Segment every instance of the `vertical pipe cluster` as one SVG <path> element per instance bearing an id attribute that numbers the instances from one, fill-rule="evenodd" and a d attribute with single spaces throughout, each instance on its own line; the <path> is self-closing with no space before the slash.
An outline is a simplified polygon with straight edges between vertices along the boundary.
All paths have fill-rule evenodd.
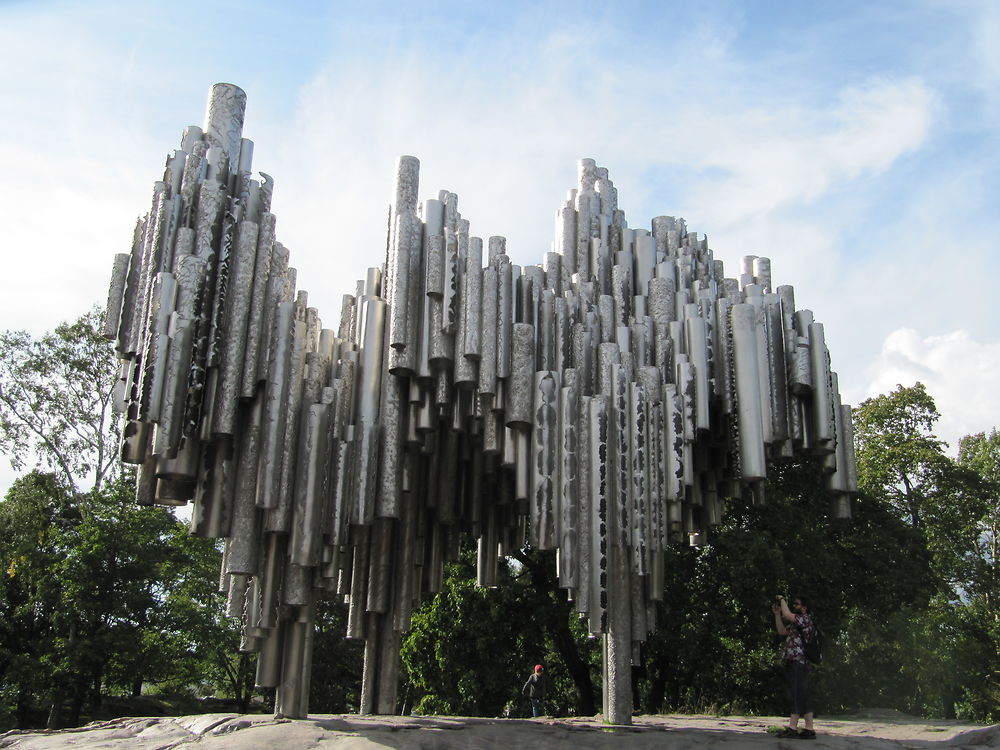
<path id="1" fill-rule="evenodd" d="M 728 278 L 706 243 L 676 218 L 656 216 L 648 230 L 628 228 L 606 169 L 581 160 L 578 185 L 557 212 L 554 246 L 540 265 L 518 267 L 507 257 L 504 237 L 473 237 L 452 192 L 418 202 L 419 161 L 406 155 L 398 161 L 385 258 L 344 300 L 338 330 L 326 330 L 297 283 L 269 211 L 272 181 L 251 179 L 252 143 L 241 137 L 245 95 L 233 85 L 212 87 L 206 128 L 188 128 L 135 232 L 131 253 L 115 257 L 105 334 L 116 339 L 121 362 L 118 405 L 126 414 L 121 460 L 137 465 L 139 502 L 174 505 L 193 501 L 192 533 L 226 540 L 221 583 L 229 597 L 229 614 L 243 618 L 243 650 L 259 652 L 257 686 L 277 688 L 279 714 L 306 716 L 316 596 L 341 596 L 349 603 L 347 637 L 366 641 L 361 712 L 395 712 L 401 639 L 420 597 L 441 589 L 444 562 L 457 559 L 463 538 L 478 540 L 478 584 L 495 586 L 498 559 L 525 545 L 556 552 L 559 581 L 605 646 L 605 718 L 627 724 L 631 716 L 630 666 L 637 647 L 656 626 L 654 604 L 664 593 L 664 550 L 672 543 L 703 544 L 721 519 L 727 499 L 747 494 L 762 503 L 768 464 L 804 454 L 822 461 L 836 516 L 847 516 L 857 487 L 849 406 L 842 405 L 821 325 L 808 310 L 796 310 L 791 286 L 772 288 L 768 258 L 744 257 L 739 278 Z"/>

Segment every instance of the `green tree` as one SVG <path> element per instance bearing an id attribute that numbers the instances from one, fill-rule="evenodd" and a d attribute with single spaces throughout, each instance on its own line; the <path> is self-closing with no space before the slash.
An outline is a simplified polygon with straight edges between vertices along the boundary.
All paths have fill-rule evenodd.
<path id="1" fill-rule="evenodd" d="M 921 383 L 864 401 L 855 412 L 860 483 L 866 503 L 886 503 L 917 532 L 910 550 L 927 558 L 932 584 L 925 601 L 914 599 L 904 611 L 890 613 L 874 636 L 882 651 L 891 653 L 908 688 L 899 692 L 899 707 L 916 713 L 980 719 L 995 716 L 998 693 L 997 556 L 1000 439 L 993 433 L 963 437 L 957 461 L 944 454 L 944 444 L 932 434 L 939 415 L 933 400 Z"/>
<path id="2" fill-rule="evenodd" d="M 466 549 L 459 562 L 448 564 L 442 591 L 429 600 L 414 613 L 411 628 L 403 640 L 402 657 L 407 681 L 403 688 L 407 703 L 417 712 L 475 716 L 526 715 L 526 701 L 520 691 L 535 662 L 546 664 L 546 703 L 549 710 L 562 716 L 583 711 L 594 714 L 592 688 L 588 682 L 589 695 L 580 696 L 579 679 L 570 672 L 581 663 L 591 679 L 599 672 L 599 640 L 589 639 L 565 599 L 564 592 L 555 591 L 551 555 L 534 551 L 519 552 L 520 562 L 500 559 L 496 589 L 486 589 L 476 586 L 474 551 Z"/>
<path id="3" fill-rule="evenodd" d="M 102 314 L 95 308 L 72 323 L 61 323 L 54 331 L 36 339 L 26 332 L 7 330 L 0 333 L 0 451 L 7 455 L 15 469 L 24 469 L 33 454 L 40 467 L 54 469 L 68 486 L 79 490 L 88 479 L 98 491 L 105 477 L 117 468 L 116 449 L 118 419 L 112 410 L 112 396 L 116 378 L 116 359 L 112 345 L 100 336 Z"/>
<path id="4" fill-rule="evenodd" d="M 77 520 L 71 501 L 71 493 L 56 475 L 34 472 L 15 481 L 4 502 L 0 502 L 0 527 L 5 531 L 0 537 L 0 668 L 1 726 L 15 725 L 22 729 L 39 721 L 37 713 L 40 696 L 49 695 L 48 665 L 55 650 L 56 636 L 50 615 L 58 606 L 59 592 L 48 574 L 64 555 L 61 530 Z"/>
<path id="5" fill-rule="evenodd" d="M 76 496 L 55 475 L 35 472 L 17 480 L 0 506 L 0 526 L 6 530 L 0 541 L 0 680 L 6 724 L 38 724 L 38 706 L 50 705 L 48 725 L 77 724 L 82 714 L 97 711 L 106 695 L 138 695 L 145 686 L 173 693 L 230 695 L 245 709 L 252 689 L 254 657 L 239 653 L 240 623 L 225 616 L 225 598 L 215 589 L 221 554 L 214 540 L 193 538 L 167 508 L 136 506 L 131 486 L 122 477 L 105 483 L 101 491 Z"/>
<path id="6" fill-rule="evenodd" d="M 256 659 L 255 654 L 240 652 L 241 630 L 239 620 L 226 615 L 226 598 L 218 589 L 217 583 L 222 554 L 218 540 L 190 536 L 184 524 L 175 523 L 167 533 L 168 552 L 157 574 L 160 604 L 156 628 L 146 633 L 150 657 L 150 670 L 144 676 L 146 682 L 167 693 L 196 695 L 219 694 L 233 697 L 242 713 L 248 709 L 252 693 Z"/>
<path id="7" fill-rule="evenodd" d="M 35 471 L 17 480 L 0 507 L 0 564 L 3 576 L 0 606 L 0 697 L 9 723 L 37 722 L 36 706 L 49 703 L 49 726 L 78 722 L 81 712 L 99 707 L 103 694 L 138 694 L 145 685 L 197 693 L 216 691 L 233 696 L 245 707 L 252 687 L 254 657 L 238 653 L 239 625 L 225 617 L 223 598 L 214 590 L 221 553 L 214 541 L 192 538 L 168 508 L 137 506 L 128 472 L 117 461 L 115 449 L 119 422 L 111 407 L 116 370 L 113 346 L 100 337 L 101 315 L 95 310 L 37 339 L 22 331 L 0 332 L 0 449 L 21 469 L 33 458 L 52 473 Z"/>
<path id="8" fill-rule="evenodd" d="M 970 678 L 965 684 L 962 699 L 972 716 L 987 721 L 1000 721 L 1000 435 L 995 428 L 989 435 L 980 433 L 963 437 L 959 445 L 958 464 L 975 478 L 977 485 L 962 496 L 964 513 L 960 516 L 953 553 L 958 571 L 955 586 L 958 613 L 956 627 L 965 637 L 961 645 L 961 655 Z"/>
<path id="9" fill-rule="evenodd" d="M 3 645 L 8 652 L 20 648 L 28 658 L 10 666 L 29 665 L 45 677 L 52 707 L 50 725 L 61 724 L 64 701 L 69 701 L 68 723 L 76 724 L 86 701 L 91 708 L 99 706 L 103 690 L 133 685 L 146 660 L 143 634 L 158 625 L 160 566 L 170 553 L 167 535 L 178 522 L 166 509 L 135 506 L 131 489 L 122 478 L 105 484 L 102 490 L 78 497 L 58 481 L 56 476 L 34 473 L 17 481 L 0 507 L 6 533 L 0 541 L 5 578 L 4 601 L 10 620 L 12 641 Z"/>
<path id="10" fill-rule="evenodd" d="M 360 707 L 360 688 L 362 680 L 364 651 L 362 642 L 345 638 L 347 619 L 347 606 L 342 599 L 329 594 L 316 602 L 316 627 L 313 650 L 313 664 L 309 703 L 310 711 L 320 713 L 357 713 Z"/>
<path id="11" fill-rule="evenodd" d="M 933 434 L 934 425 L 940 416 L 933 400 L 923 384 L 918 383 L 911 387 L 897 386 L 896 390 L 865 400 L 854 412 L 854 420 L 859 486 L 862 491 L 887 501 L 917 529 L 922 526 L 927 505 L 935 500 L 948 487 L 947 475 L 953 464 L 944 452 L 945 444 Z"/>
<path id="12" fill-rule="evenodd" d="M 994 619 L 1000 618 L 1000 435 L 995 428 L 990 434 L 980 433 L 963 437 L 959 443 L 958 465 L 974 474 L 978 481 L 977 494 L 970 498 L 955 555 L 965 562 L 963 592 L 970 601 L 980 601 L 985 610 L 993 612 Z"/>

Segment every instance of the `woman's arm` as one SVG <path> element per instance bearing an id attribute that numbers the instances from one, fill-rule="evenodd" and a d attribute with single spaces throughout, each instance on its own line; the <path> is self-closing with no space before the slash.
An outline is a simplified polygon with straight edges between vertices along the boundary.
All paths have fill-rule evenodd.
<path id="1" fill-rule="evenodd" d="M 782 597 L 780 600 L 780 609 L 781 617 L 787 622 L 793 622 L 795 619 L 795 615 L 791 611 L 788 606 L 787 601 Z"/>
<path id="2" fill-rule="evenodd" d="M 783 636 L 787 635 L 787 630 L 782 620 L 782 612 L 779 604 L 772 604 L 772 611 L 775 617 L 775 626 L 778 634 Z"/>

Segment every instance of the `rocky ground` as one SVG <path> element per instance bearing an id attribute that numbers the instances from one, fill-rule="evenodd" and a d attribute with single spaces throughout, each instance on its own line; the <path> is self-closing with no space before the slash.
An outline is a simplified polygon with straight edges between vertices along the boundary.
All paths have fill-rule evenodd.
<path id="1" fill-rule="evenodd" d="M 495 719 L 454 717 L 400 717 L 344 715 L 323 715 L 297 720 L 226 713 L 179 717 L 122 718 L 68 730 L 11 732 L 0 735 L 0 748 L 19 750 L 48 750 L 54 748 L 76 748 L 80 750 L 210 750 L 250 750 L 310 748 L 349 750 L 380 748 L 435 750 L 478 750 L 530 748 L 536 750 L 611 748 L 618 750 L 740 748 L 794 748 L 808 741 L 778 738 L 766 731 L 783 723 L 780 717 L 727 717 L 676 715 L 636 716 L 631 727 L 603 725 L 599 717 L 577 718 Z M 953 748 L 1000 748 L 1000 725 L 984 726 L 942 721 L 932 722 L 886 711 L 875 711 L 849 717 L 816 721 L 817 739 L 806 746 L 844 750 L 949 750 Z"/>

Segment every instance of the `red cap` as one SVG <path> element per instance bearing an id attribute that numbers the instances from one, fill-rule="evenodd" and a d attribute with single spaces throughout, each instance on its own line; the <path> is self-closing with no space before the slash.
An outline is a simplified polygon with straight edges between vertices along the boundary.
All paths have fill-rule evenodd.
<path id="1" fill-rule="evenodd" d="M 542 665 L 541 664 L 537 664 L 536 666 L 535 664 L 534 671 L 536 672 L 544 669 Z"/>

